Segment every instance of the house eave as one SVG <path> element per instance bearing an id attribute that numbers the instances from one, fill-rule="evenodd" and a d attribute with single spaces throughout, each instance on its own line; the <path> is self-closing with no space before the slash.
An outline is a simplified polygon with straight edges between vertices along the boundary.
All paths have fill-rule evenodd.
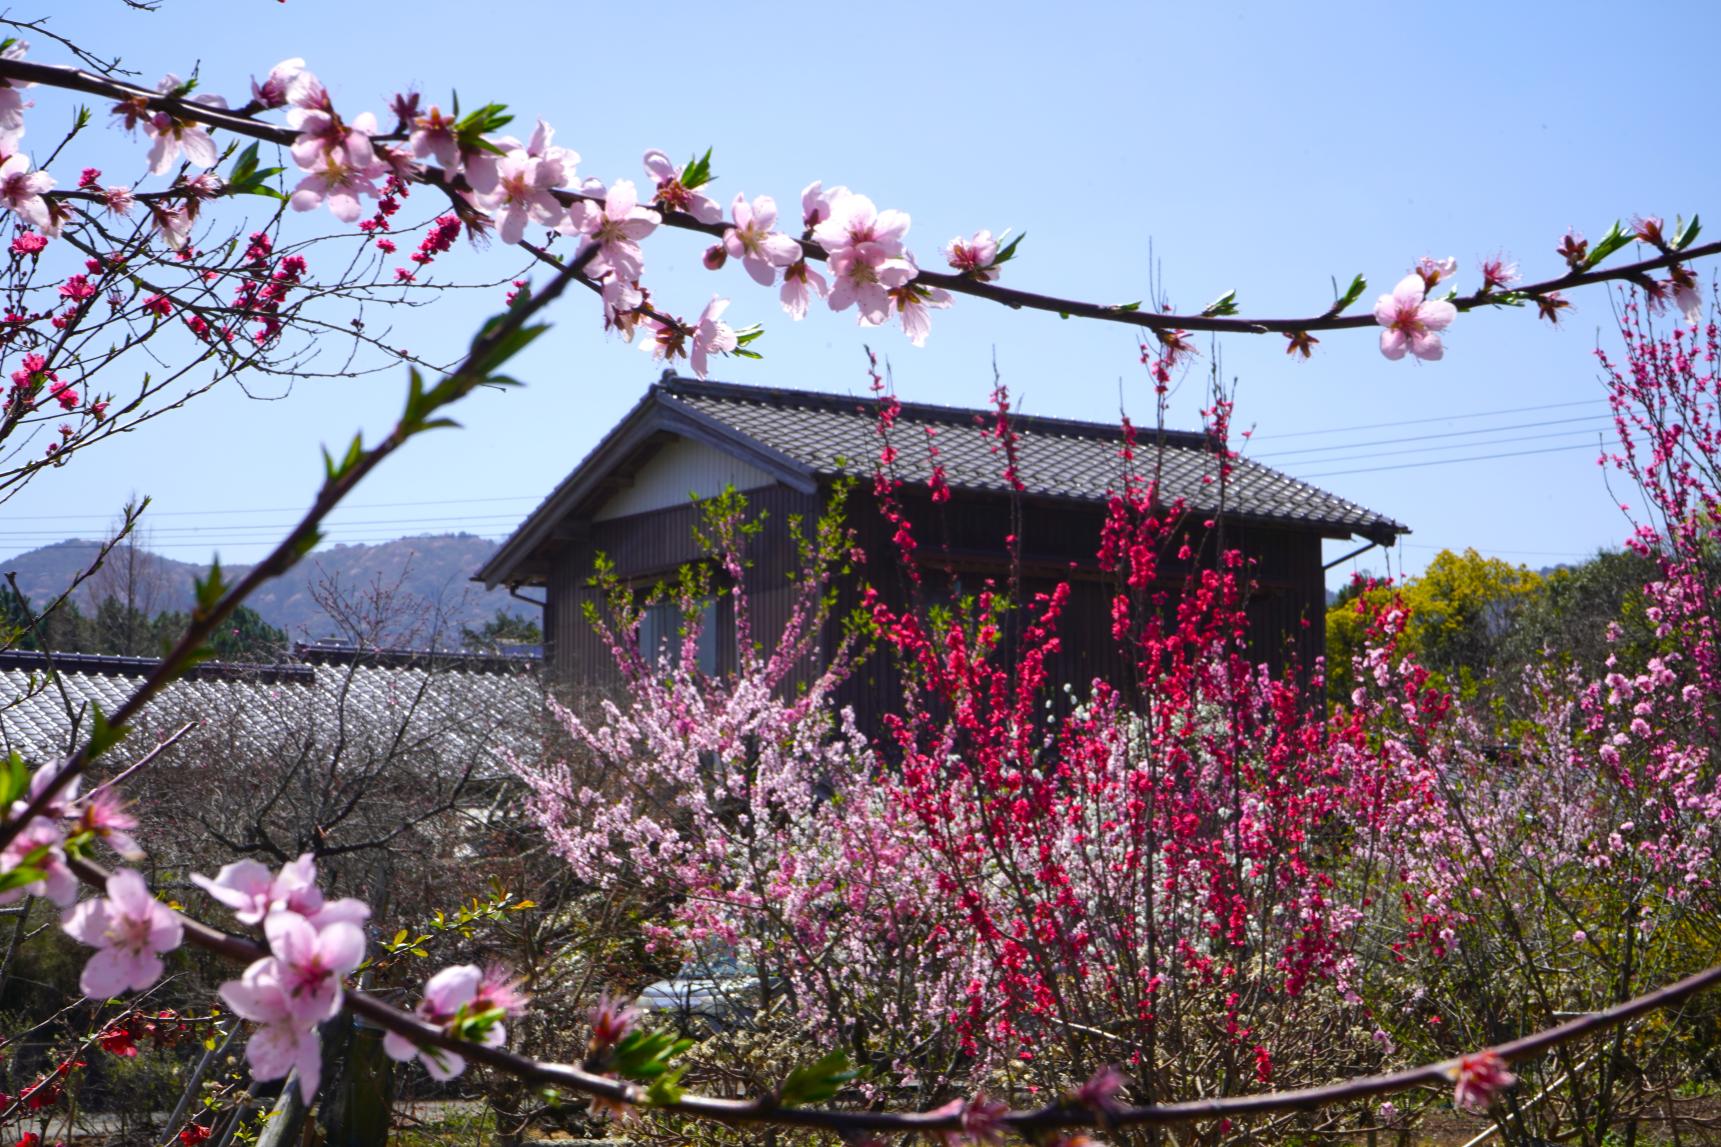
<path id="1" fill-rule="evenodd" d="M 491 590 L 501 585 L 542 585 L 548 576 L 548 549 L 562 539 L 556 534 L 569 519 L 598 508 L 592 503 L 619 468 L 649 445 L 652 438 L 663 433 L 696 441 L 745 459 L 773 478 L 804 494 L 816 491 L 818 479 L 812 469 L 683 404 L 654 384 L 642 399 L 501 545 L 471 579 Z"/>

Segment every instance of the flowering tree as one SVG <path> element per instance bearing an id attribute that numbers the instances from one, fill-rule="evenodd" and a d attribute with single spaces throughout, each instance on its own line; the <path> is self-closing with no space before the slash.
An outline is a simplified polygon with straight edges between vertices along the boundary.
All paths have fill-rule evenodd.
<path id="1" fill-rule="evenodd" d="M 896 319 L 915 343 L 957 295 L 1141 327 L 1160 340 L 1150 364 L 1162 389 L 1193 331 L 1279 334 L 1305 356 L 1325 330 L 1375 329 L 1386 357 L 1433 359 L 1465 310 L 1530 304 L 1554 320 L 1572 288 L 1624 280 L 1690 314 L 1697 305 L 1698 224 L 1642 219 L 1591 244 L 1568 232 L 1557 277 L 1526 284 L 1496 259 L 1469 296 L 1444 295 L 1456 263 L 1424 259 L 1366 314 L 1346 314 L 1367 292 L 1362 276 L 1319 313 L 1282 319 L 1241 317 L 1234 293 L 1191 315 L 1054 298 L 999 285 L 1018 248 L 983 231 L 946 245 L 947 272 L 923 269 L 906 244 L 910 219 L 845 188 L 806 187 L 799 234 L 780 232 L 770 196 L 712 201 L 710 154 L 679 165 L 657 150 L 644 154 L 646 182 L 589 180 L 543 120 L 522 141 L 501 104 L 448 113 L 407 91 L 390 102 L 388 128 L 370 111 L 339 110 L 303 60 L 284 60 L 228 104 L 173 76 L 148 90 L 106 69 L 37 62 L 14 39 L 0 56 L 0 200 L 13 222 L 0 346 L 13 361 L 0 438 L 46 436 L 0 474 L 5 490 L 228 379 L 306 374 L 317 341 L 334 332 L 385 362 L 405 357 L 368 332 L 355 307 L 400 298 L 463 233 L 492 235 L 546 270 L 541 291 L 516 278 L 509 310 L 480 332 L 461 361 L 427 379 L 415 366 L 402 418 L 386 437 L 331 458 L 315 504 L 272 554 L 232 588 L 213 575 L 185 632 L 154 675 L 61 763 L 9 762 L 0 794 L 0 893 L 54 901 L 71 937 L 97 950 L 83 973 L 89 994 L 142 988 L 182 940 L 243 966 L 220 994 L 254 1028 L 246 1052 L 256 1079 L 290 1078 L 308 1102 L 321 1069 L 317 1026 L 344 1008 L 388 1028 L 390 1052 L 446 1077 L 471 1060 L 621 1107 L 651 1104 L 696 1118 L 845 1130 L 925 1130 L 971 1141 L 1097 1124 L 1157 1124 L 1289 1112 L 1441 1082 L 1465 1105 L 1484 1105 L 1512 1080 L 1505 1063 L 1639 1016 L 1721 979 L 1716 968 L 1644 997 L 1613 999 L 1584 1018 L 1386 1077 L 1327 1082 L 1383 1063 L 1382 1040 L 1317 1029 L 1310 999 L 1327 992 L 1328 1016 L 1371 1006 L 1370 960 L 1446 957 L 1478 917 L 1459 878 L 1509 834 L 1510 793 L 1477 825 L 1448 791 L 1464 760 L 1439 739 L 1448 703 L 1391 645 L 1400 623 L 1386 611 L 1351 707 L 1324 726 L 1296 688 L 1252 669 L 1237 643 L 1247 566 L 1223 551 L 1175 598 L 1154 596 L 1153 569 L 1179 535 L 1151 480 L 1123 474 L 1102 555 L 1115 581 L 1114 634 L 1135 664 L 1134 692 L 1102 683 L 1048 723 L 1042 712 L 1063 592 L 990 586 L 940 621 L 876 599 L 870 619 L 918 689 L 882 736 L 867 742 L 824 704 L 844 658 L 791 703 L 780 695 L 823 617 L 820 571 L 842 547 L 829 529 L 811 543 L 803 606 L 781 644 L 715 684 L 680 662 L 663 667 L 641 657 L 624 609 L 610 640 L 643 705 L 573 729 L 588 750 L 624 768 L 609 793 L 558 769 L 527 769 L 557 847 L 588 879 L 655 879 L 682 898 L 675 925 L 747 944 L 819 1031 L 908 1081 L 921 1033 L 944 1039 L 937 1090 L 982 1080 L 1061 1097 L 1028 1112 L 976 1094 L 929 1112 L 825 1109 L 851 1069 L 826 1055 L 789 1074 L 772 1095 L 732 1102 L 684 1093 L 674 1061 L 685 1047 L 612 1005 L 599 1008 L 582 1065 L 541 1064 L 502 1047 L 524 999 L 507 977 L 460 965 L 433 977 L 410 1014 L 347 986 L 365 956 L 362 902 L 324 899 L 311 862 L 230 864 L 204 883 L 248 934 L 221 933 L 160 903 L 135 873 L 101 870 L 98 848 L 130 854 L 132 820 L 109 787 L 80 796 L 78 781 L 253 588 L 309 551 L 328 512 L 367 474 L 479 384 L 543 329 L 530 320 L 576 283 L 599 298 L 605 327 L 705 373 L 713 354 L 749 355 L 758 328 L 734 329 L 718 295 L 691 321 L 659 307 L 646 283 L 644 241 L 667 229 L 703 234 L 714 271 L 733 257 L 797 319 L 818 299 L 872 327 Z M 1700 906 L 1708 868 L 1706 758 L 1659 716 L 1676 696 L 1706 736 L 1713 653 L 1703 577 L 1713 500 L 1676 437 L 1627 467 L 1661 497 L 1670 549 L 1662 614 L 1696 680 L 1666 661 L 1591 697 L 1583 731 L 1620 755 L 1614 787 L 1588 792 L 1591 809 L 1630 789 L 1662 816 L 1650 849 L 1573 839 L 1547 857 L 1557 867 L 1632 852 L 1640 889 Z M 74 91 L 109 100 L 117 127 L 147 141 L 135 184 L 73 166 L 86 116 L 38 162 L 22 150 L 36 99 Z M 126 354 L 184 364 L 124 391 L 103 389 Z M 1712 404 L 1713 379 L 1674 353 L 1666 387 Z M 343 229 L 337 237 L 289 235 L 288 218 L 325 209 Z M 433 219 L 410 231 L 395 220 L 413 194 L 438 196 Z M 999 657 L 1001 614 L 1021 612 L 1018 657 Z M 267 209 L 258 226 L 220 212 L 253 198 Z M 735 577 L 737 538 L 718 533 L 719 566 Z M 1007 405 L 994 432 L 1015 481 Z M 1054 1031 L 1061 1061 L 1023 1059 Z M 1503 916 L 1524 968 L 1538 951 Z M 1364 842 L 1357 868 L 1322 849 Z M 906 972 L 897 997 L 878 991 L 878 975 Z M 1603 266 L 1635 240 L 1646 258 Z M 902 515 L 898 548 L 911 558 L 914 532 Z M 80 878 L 106 894 L 76 906 Z M 714 589 L 692 583 L 680 597 L 688 607 Z M 1111 1068 L 1114 1042 L 1135 1082 Z M 1658 358 L 1634 342 L 1634 367 Z M 1221 440 L 1228 406 L 1211 411 Z"/>

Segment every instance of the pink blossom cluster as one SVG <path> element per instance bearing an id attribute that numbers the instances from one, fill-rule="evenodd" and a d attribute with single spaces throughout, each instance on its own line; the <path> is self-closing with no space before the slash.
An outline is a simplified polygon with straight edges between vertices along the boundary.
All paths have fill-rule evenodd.
<path id="1" fill-rule="evenodd" d="M 137 823 L 111 787 L 99 786 L 86 796 L 80 796 L 81 778 L 75 778 L 22 824 L 14 838 L 0 852 L 0 876 L 22 869 L 36 873 L 36 878 L 0 894 L 0 904 L 13 903 L 23 895 L 43 896 L 62 908 L 70 907 L 77 896 L 77 880 L 67 865 L 68 853 L 100 840 L 126 859 L 137 859 L 142 855 L 130 833 Z M 26 795 L 14 801 L 6 819 L 15 822 L 30 812 L 30 806 L 40 800 L 61 767 L 50 763 L 35 771 Z"/>
<path id="2" fill-rule="evenodd" d="M 243 860 L 223 867 L 214 879 L 195 874 L 192 879 L 220 903 L 231 909 L 240 923 L 262 928 L 271 954 L 252 963 L 239 978 L 220 985 L 220 996 L 235 1013 L 257 1025 L 247 1045 L 247 1057 L 256 1080 L 280 1079 L 296 1070 L 302 1096 L 310 1103 L 320 1083 L 321 1055 L 316 1026 L 340 1012 L 345 977 L 363 962 L 365 942 L 361 924 L 370 915 L 368 906 L 354 899 L 326 901 L 317 886 L 314 860 L 308 853 L 274 873 L 254 860 Z"/>

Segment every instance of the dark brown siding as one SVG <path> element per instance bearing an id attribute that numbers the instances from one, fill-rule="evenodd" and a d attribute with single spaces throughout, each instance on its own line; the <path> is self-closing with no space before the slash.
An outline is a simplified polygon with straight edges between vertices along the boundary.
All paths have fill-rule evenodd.
<path id="1" fill-rule="evenodd" d="M 622 581 L 644 586 L 659 580 L 673 581 L 680 566 L 704 558 L 694 539 L 700 513 L 692 504 L 592 523 L 585 537 L 563 543 L 555 555 L 547 585 L 546 636 L 551 644 L 550 660 L 559 683 L 577 688 L 600 688 L 618 683 L 613 659 L 586 617 L 586 603 L 596 603 L 596 591 L 588 584 L 599 553 L 607 554 Z M 750 517 L 765 514 L 766 529 L 753 540 L 748 552 L 747 590 L 752 604 L 754 641 L 769 647 L 780 633 L 793 602 L 789 579 L 797 560 L 786 522 L 792 516 L 816 517 L 820 500 L 780 485 L 746 491 Z M 734 628 L 727 611 L 720 618 L 720 666 L 733 666 Z"/>
<path id="2" fill-rule="evenodd" d="M 1050 590 L 1059 580 L 1070 580 L 1071 594 L 1058 631 L 1061 647 L 1050 666 L 1055 683 L 1069 683 L 1082 695 L 1096 676 L 1123 684 L 1130 680 L 1129 660 L 1111 640 L 1112 579 L 1098 568 L 1097 554 L 1105 511 L 1090 504 L 1025 501 L 1019 508 L 998 497 L 959 495 L 941 507 L 910 495 L 908 506 L 929 584 L 944 584 L 947 569 L 962 578 L 964 593 L 977 589 L 988 577 L 1003 586 L 1010 574 L 1005 535 L 1020 532 L 1025 595 Z M 701 558 L 693 539 L 697 510 L 684 506 L 590 524 L 587 536 L 561 545 L 548 582 L 545 621 L 551 663 L 565 688 L 606 690 L 618 683 L 611 658 L 585 618 L 584 603 L 594 598 L 588 582 L 597 552 L 608 553 L 622 579 L 639 584 L 672 577 L 681 564 Z M 1279 672 L 1292 668 L 1304 676 L 1322 651 L 1325 596 L 1320 536 L 1312 531 L 1226 522 L 1222 531 L 1195 530 L 1190 539 L 1195 558 L 1180 563 L 1173 555 L 1162 562 L 1165 588 L 1173 594 L 1196 565 L 1211 563 L 1219 544 L 1240 548 L 1254 560 L 1249 614 L 1252 654 Z M 766 527 L 751 543 L 746 583 L 752 605 L 754 641 L 769 651 L 783 628 L 796 595 L 790 581 L 798 567 L 787 523 L 796 514 L 809 524 L 821 510 L 822 499 L 780 485 L 746 491 L 751 515 L 765 514 Z M 863 583 L 875 586 L 885 601 L 899 609 L 909 601 L 908 583 L 899 570 L 891 529 L 863 484 L 851 498 L 850 521 L 868 561 L 836 586 L 838 605 L 822 639 L 827 654 L 840 638 L 842 619 L 860 604 Z M 874 652 L 838 692 L 838 704 L 853 706 L 862 732 L 877 736 L 883 713 L 900 708 L 900 678 L 885 655 Z M 720 620 L 721 667 L 733 667 L 733 619 Z"/>

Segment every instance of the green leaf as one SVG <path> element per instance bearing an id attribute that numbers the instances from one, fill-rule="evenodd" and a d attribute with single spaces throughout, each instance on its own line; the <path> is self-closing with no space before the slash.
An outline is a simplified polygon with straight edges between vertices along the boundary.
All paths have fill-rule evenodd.
<path id="1" fill-rule="evenodd" d="M 670 1060 L 693 1046 L 693 1040 L 676 1036 L 671 1032 L 637 1030 L 628 1034 L 616 1047 L 614 1052 L 616 1069 L 624 1077 L 640 1080 L 656 1079 L 671 1069 Z"/>
<path id="2" fill-rule="evenodd" d="M 790 1106 L 824 1102 L 832 1098 L 842 1086 L 858 1075 L 844 1051 L 835 1050 L 811 1064 L 795 1068 L 787 1077 L 779 1089 L 779 1099 L 782 1104 Z"/>
<path id="3" fill-rule="evenodd" d="M 1359 273 L 1355 276 L 1343 295 L 1338 297 L 1325 314 L 1331 316 L 1339 314 L 1356 302 L 1367 288 L 1367 281 L 1364 275 Z M 1336 294 L 1336 279 L 1333 286 Z"/>
<path id="4" fill-rule="evenodd" d="M 549 329 L 548 324 L 536 324 L 515 329 L 489 347 L 479 356 L 472 360 L 471 368 L 474 373 L 487 377 L 504 363 L 524 349 Z M 448 398 L 442 400 L 448 401 L 455 397 L 452 388 L 452 380 L 444 380 L 451 387 Z"/>
<path id="5" fill-rule="evenodd" d="M 994 267 L 1009 261 L 1015 257 L 1018 246 L 1025 237 L 1025 231 L 1015 237 L 1005 246 L 1000 249 L 993 262 Z"/>
<path id="6" fill-rule="evenodd" d="M 236 158 L 227 180 L 230 185 L 243 184 L 249 180 L 258 168 L 258 143 L 254 141 L 240 152 Z"/>
<path id="7" fill-rule="evenodd" d="M 8 754 L 5 764 L 0 767 L 0 809 L 8 808 L 15 801 L 23 798 L 28 792 L 30 777 L 30 770 L 24 760 L 15 750 Z"/>
<path id="8" fill-rule="evenodd" d="M 1232 316 L 1238 313 L 1236 302 L 1236 291 L 1232 289 L 1211 303 L 1201 312 L 1203 316 Z"/>
<path id="9" fill-rule="evenodd" d="M 1604 259 L 1634 240 L 1635 236 L 1633 232 L 1622 229 L 1617 219 L 1612 225 L 1608 233 L 1600 240 L 1593 244 L 1582 265 L 1582 269 L 1587 270 L 1599 265 Z"/>
<path id="10" fill-rule="evenodd" d="M 711 164 L 712 149 L 708 148 L 704 155 L 690 159 L 681 172 L 680 179 L 683 187 L 692 190 L 712 181 Z"/>
<path id="11" fill-rule="evenodd" d="M 92 760 L 119 742 L 130 732 L 129 728 L 115 728 L 110 724 L 98 704 L 91 702 L 91 730 L 87 753 L 88 758 Z"/>
<path id="12" fill-rule="evenodd" d="M 1140 300 L 1129 303 L 1117 305 L 1113 309 L 1124 312 L 1134 312 L 1139 310 L 1142 304 Z"/>
<path id="13" fill-rule="evenodd" d="M 22 857 L 13 868 L 0 875 L 0 895 L 26 886 L 44 878 L 45 874 L 41 864 L 49 856 L 50 846 L 42 845 L 33 849 Z"/>
<path id="14" fill-rule="evenodd" d="M 1688 223 L 1676 219 L 1676 231 L 1671 243 L 1673 250 L 1683 250 L 1691 244 L 1699 234 L 1700 228 L 1699 216 L 1695 214 Z"/>
<path id="15" fill-rule="evenodd" d="M 364 452 L 361 432 L 355 434 L 340 462 L 336 462 L 325 446 L 323 450 L 325 465 L 326 481 L 331 484 L 343 478 L 361 459 Z M 415 367 L 412 372 L 414 386 L 421 387 L 421 380 Z"/>
<path id="16" fill-rule="evenodd" d="M 228 590 L 217 555 L 213 558 L 207 578 L 201 579 L 194 578 L 195 598 L 196 603 L 195 612 L 200 615 L 215 607 Z"/>
<path id="17" fill-rule="evenodd" d="M 685 1089 L 678 1082 L 685 1070 L 685 1067 L 678 1067 L 657 1077 L 647 1087 L 645 1097 L 648 1104 L 659 1106 L 667 1106 L 678 1102 L 685 1094 Z"/>
<path id="18" fill-rule="evenodd" d="M 318 545 L 325 537 L 320 530 L 314 529 L 309 532 L 294 545 L 289 556 L 291 561 L 295 564 Z"/>

